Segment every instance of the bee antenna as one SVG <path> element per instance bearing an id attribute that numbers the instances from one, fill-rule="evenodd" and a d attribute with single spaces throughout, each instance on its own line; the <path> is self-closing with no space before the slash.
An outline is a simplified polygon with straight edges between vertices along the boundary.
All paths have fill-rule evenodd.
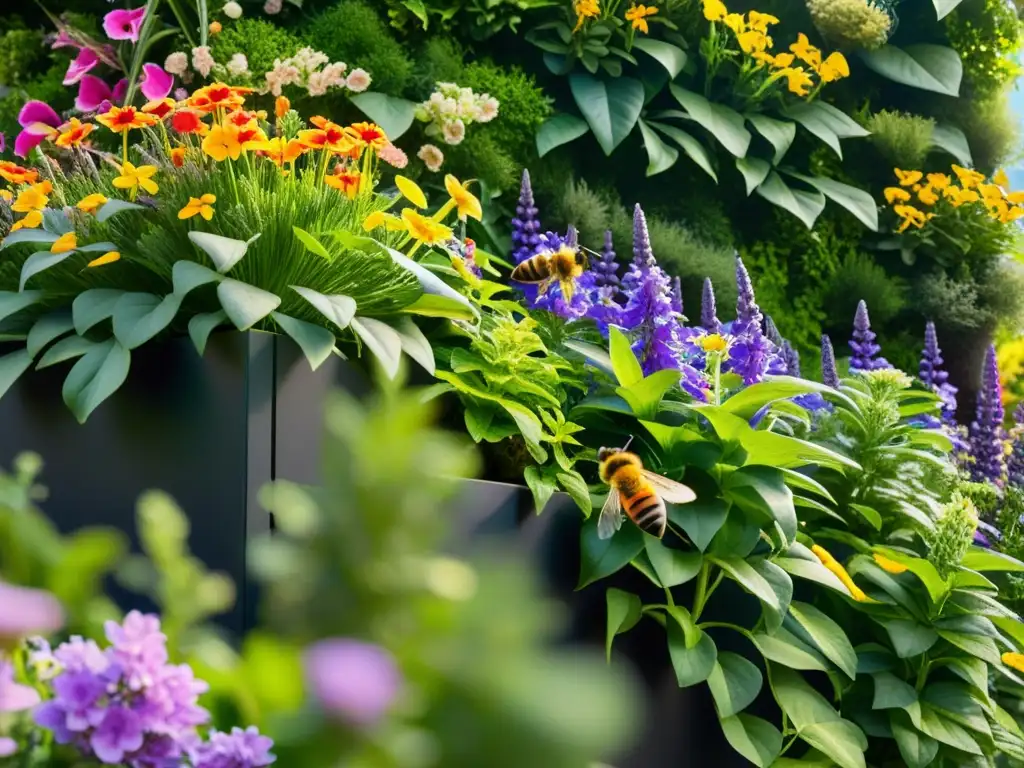
<path id="1" fill-rule="evenodd" d="M 624 451 L 628 450 L 629 447 L 632 441 L 634 436 L 632 435 L 631 435 L 622 450 Z"/>

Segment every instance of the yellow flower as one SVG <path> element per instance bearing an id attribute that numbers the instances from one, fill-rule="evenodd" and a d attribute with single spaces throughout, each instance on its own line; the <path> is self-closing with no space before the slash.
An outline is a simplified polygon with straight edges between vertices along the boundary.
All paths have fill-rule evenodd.
<path id="1" fill-rule="evenodd" d="M 574 5 L 574 10 L 577 15 L 577 22 L 573 32 L 578 32 L 582 27 L 586 19 L 598 16 L 600 12 L 600 8 L 597 0 L 575 0 Z"/>
<path id="2" fill-rule="evenodd" d="M 65 253 L 74 250 L 77 246 L 77 240 L 75 232 L 69 232 L 62 235 L 51 245 L 50 252 L 56 254 Z"/>
<path id="3" fill-rule="evenodd" d="M 275 116 L 279 119 L 285 118 L 291 107 L 289 99 L 283 95 L 277 97 L 275 101 Z"/>
<path id="4" fill-rule="evenodd" d="M 52 184 L 48 181 L 44 181 L 32 185 L 26 189 L 22 190 L 11 207 L 14 212 L 27 213 L 34 210 L 40 211 L 44 209 L 49 200 L 48 196 L 52 189 Z"/>
<path id="5" fill-rule="evenodd" d="M 99 208 L 108 202 L 108 198 L 100 193 L 93 193 L 85 197 L 77 203 L 76 207 L 83 212 L 90 214 L 95 214 Z"/>
<path id="6" fill-rule="evenodd" d="M 911 226 L 921 229 L 929 217 L 921 211 L 913 206 L 907 205 L 896 205 L 893 209 L 895 213 L 903 219 L 901 224 L 897 231 L 899 233 L 903 233 Z"/>
<path id="7" fill-rule="evenodd" d="M 140 187 L 149 194 L 157 194 L 159 187 L 151 178 L 158 171 L 155 166 L 146 165 L 136 168 L 131 162 L 124 162 L 121 169 L 121 175 L 112 180 L 115 187 L 121 189 L 130 189 L 133 197 Z"/>
<path id="8" fill-rule="evenodd" d="M 821 57 L 821 51 L 816 47 L 810 44 L 807 36 L 803 33 L 799 33 L 797 42 L 790 45 L 790 49 L 799 59 L 812 67 L 815 71 L 819 70 L 822 62 Z"/>
<path id="9" fill-rule="evenodd" d="M 994 184 L 980 184 L 977 189 L 980 193 L 982 198 L 987 205 L 993 205 L 998 201 L 1002 202 L 1004 194 L 1002 189 L 998 186 Z"/>
<path id="10" fill-rule="evenodd" d="M 23 228 L 29 228 L 27 229 L 37 228 L 42 224 L 43 218 L 41 210 L 32 210 L 19 220 L 13 224 L 10 231 L 13 232 Z"/>
<path id="11" fill-rule="evenodd" d="M 793 63 L 795 58 L 793 54 L 784 52 L 775 55 L 771 63 L 774 67 L 781 68 L 785 68 L 791 66 Z"/>
<path id="12" fill-rule="evenodd" d="M 1024 654 L 1012 652 L 1007 652 L 1002 654 L 1001 659 L 1004 664 L 1020 672 L 1024 672 Z"/>
<path id="13" fill-rule="evenodd" d="M 395 182 L 401 194 L 415 206 L 422 209 L 427 207 L 427 201 L 425 195 L 422 190 L 413 180 L 401 175 L 396 175 Z"/>
<path id="14" fill-rule="evenodd" d="M 904 565 L 883 555 L 875 553 L 873 556 L 874 561 L 884 570 L 891 574 L 897 575 L 907 571 L 909 569 Z"/>
<path id="15" fill-rule="evenodd" d="M 434 221 L 410 208 L 405 208 L 402 212 L 401 218 L 407 230 L 413 239 L 429 245 L 433 245 L 446 240 L 452 237 L 452 231 L 449 227 Z"/>
<path id="16" fill-rule="evenodd" d="M 887 203 L 891 205 L 896 202 L 905 202 L 911 199 L 911 194 L 901 187 L 887 187 L 884 191 L 884 195 Z"/>
<path id="17" fill-rule="evenodd" d="M 911 171 L 904 171 L 898 168 L 894 168 L 894 173 L 898 179 L 901 186 L 911 186 L 917 183 L 923 178 L 923 172 L 915 170 Z"/>
<path id="18" fill-rule="evenodd" d="M 743 53 L 751 54 L 758 52 L 762 52 L 769 48 L 772 44 L 772 39 L 760 31 L 754 30 L 747 30 L 737 35 L 737 40 Z"/>
<path id="19" fill-rule="evenodd" d="M 1001 211 L 998 218 L 1000 222 L 1006 224 L 1011 223 L 1024 216 L 1024 208 L 1018 206 L 1014 206 Z"/>
<path id="20" fill-rule="evenodd" d="M 222 30 L 222 24 L 218 21 L 215 20 L 209 24 L 209 34 L 214 35 L 219 34 Z"/>
<path id="21" fill-rule="evenodd" d="M 1007 201 L 1014 204 L 1020 204 L 1024 203 L 1024 191 L 1016 191 L 1009 193 L 1006 197 Z"/>
<path id="22" fill-rule="evenodd" d="M 383 226 L 387 229 L 393 231 L 402 231 L 406 229 L 406 226 L 402 219 L 382 211 L 377 211 L 367 216 L 362 225 L 365 231 L 370 231 L 378 227 Z"/>
<path id="23" fill-rule="evenodd" d="M 855 600 L 859 602 L 866 602 L 870 599 L 855 582 L 846 570 L 829 552 L 819 545 L 815 544 L 811 548 L 812 551 L 825 567 L 836 576 L 847 588 Z"/>
<path id="24" fill-rule="evenodd" d="M 997 184 L 1005 190 L 1008 190 L 1010 186 L 1010 182 L 1005 170 L 1003 169 L 998 169 L 995 173 L 992 178 L 993 183 Z"/>
<path id="25" fill-rule="evenodd" d="M 742 14 L 734 13 L 729 13 L 723 17 L 723 23 L 737 35 L 743 33 L 746 29 L 746 23 Z"/>
<path id="26" fill-rule="evenodd" d="M 144 113 L 131 106 L 122 107 L 112 106 L 106 113 L 97 115 L 96 120 L 114 132 L 119 133 L 134 129 L 139 129 L 156 124 L 160 120 L 156 116 Z"/>
<path id="27" fill-rule="evenodd" d="M 118 251 L 110 251 L 89 262 L 86 266 L 89 267 L 98 267 L 118 261 L 122 257 Z"/>
<path id="28" fill-rule="evenodd" d="M 645 18 L 658 13 L 658 7 L 640 5 L 631 5 L 625 14 L 625 18 L 632 23 L 633 30 L 637 30 L 645 34 L 649 32 L 649 26 Z"/>
<path id="29" fill-rule="evenodd" d="M 202 195 L 200 198 L 190 197 L 188 204 L 179 211 L 178 218 L 182 220 L 193 217 L 198 214 L 206 221 L 211 221 L 215 211 L 211 204 L 216 203 L 216 196 L 212 194 L 208 193 Z"/>
<path id="30" fill-rule="evenodd" d="M 4 200 L 5 202 L 10 203 L 13 199 L 13 194 L 10 190 L 4 189 L 0 189 L 0 199 Z"/>
<path id="31" fill-rule="evenodd" d="M 779 19 L 772 15 L 753 10 L 748 13 L 748 22 L 751 29 L 767 33 L 769 25 L 774 25 L 779 23 Z"/>
<path id="32" fill-rule="evenodd" d="M 822 82 L 827 83 L 836 81 L 849 76 L 850 72 L 848 62 L 841 52 L 833 52 L 823 61 L 818 71 L 821 78 Z"/>
<path id="33" fill-rule="evenodd" d="M 804 96 L 808 94 L 810 87 L 814 84 L 808 73 L 801 67 L 788 67 L 783 69 L 778 70 L 778 74 L 787 78 L 787 86 L 789 91 L 797 95 Z"/>
<path id="34" fill-rule="evenodd" d="M 325 184 L 339 190 L 350 199 L 355 199 L 359 191 L 361 180 L 361 175 L 360 171 L 347 168 L 340 164 L 334 167 L 333 173 L 326 175 L 324 179 Z"/>
<path id="35" fill-rule="evenodd" d="M 726 7 L 722 0 L 702 0 L 702 7 L 705 19 L 713 22 L 723 20 L 728 12 Z"/>
<path id="36" fill-rule="evenodd" d="M 930 206 L 938 202 L 939 198 L 934 189 L 931 185 L 927 185 L 918 190 L 917 195 L 920 202 Z"/>
<path id="37" fill-rule="evenodd" d="M 237 160 L 240 156 L 243 147 L 239 139 L 239 128 L 230 123 L 224 125 L 215 124 L 204 139 L 201 146 L 204 153 L 208 155 L 218 162 L 222 162 L 229 157 L 233 160 Z"/>
<path id="38" fill-rule="evenodd" d="M 705 352 L 723 352 L 727 350 L 728 346 L 728 342 L 721 334 L 707 334 L 699 338 L 698 343 Z"/>
<path id="39" fill-rule="evenodd" d="M 976 171 L 964 168 L 954 163 L 951 167 L 965 189 L 972 189 L 980 184 L 984 182 L 984 175 Z"/>
<path id="40" fill-rule="evenodd" d="M 949 175 L 938 173 L 929 173 L 926 178 L 928 182 L 928 184 L 937 189 L 942 190 L 946 189 L 950 185 L 952 181 Z"/>
<path id="41" fill-rule="evenodd" d="M 468 216 L 482 222 L 482 208 L 479 199 L 467 189 L 469 182 L 461 184 L 455 176 L 448 174 L 445 178 L 445 187 L 452 200 L 456 204 L 459 218 L 465 220 Z"/>

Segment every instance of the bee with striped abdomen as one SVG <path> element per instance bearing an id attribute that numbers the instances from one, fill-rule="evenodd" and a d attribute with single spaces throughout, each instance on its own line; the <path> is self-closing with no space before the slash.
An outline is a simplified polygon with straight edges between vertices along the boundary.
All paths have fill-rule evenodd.
<path id="1" fill-rule="evenodd" d="M 566 302 L 571 301 L 575 287 L 575 280 L 582 275 L 586 265 L 586 257 L 582 249 L 568 245 L 564 245 L 553 251 L 545 250 L 520 263 L 512 272 L 511 279 L 521 283 L 540 284 L 539 294 L 543 295 L 556 280 L 561 286 L 563 296 Z"/>
<path id="2" fill-rule="evenodd" d="M 659 538 L 663 537 L 667 524 L 667 510 L 664 502 L 683 504 L 695 501 L 696 495 L 691 488 L 645 469 L 639 456 L 627 451 L 628 442 L 626 448 L 618 449 L 601 448 L 598 454 L 600 479 L 610 486 L 608 497 L 602 508 L 597 527 L 599 539 L 609 539 L 620 529 L 624 517 L 623 512 L 642 530 Z"/>

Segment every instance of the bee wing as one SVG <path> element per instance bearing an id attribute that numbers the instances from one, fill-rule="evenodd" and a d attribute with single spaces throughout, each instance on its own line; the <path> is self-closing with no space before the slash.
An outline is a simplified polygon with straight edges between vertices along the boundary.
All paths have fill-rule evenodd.
<path id="1" fill-rule="evenodd" d="M 610 487 L 608 496 L 601 510 L 597 527 L 599 539 L 605 540 L 610 538 L 621 528 L 623 517 L 620 495 L 616 489 Z"/>
<path id="2" fill-rule="evenodd" d="M 647 470 L 642 470 L 642 475 L 654 488 L 667 503 L 682 504 L 693 502 L 696 498 L 695 492 L 687 486 Z"/>

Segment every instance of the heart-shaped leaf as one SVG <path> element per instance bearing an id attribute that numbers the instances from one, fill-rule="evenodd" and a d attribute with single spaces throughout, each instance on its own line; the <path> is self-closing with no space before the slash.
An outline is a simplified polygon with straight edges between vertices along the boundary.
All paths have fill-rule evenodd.
<path id="1" fill-rule="evenodd" d="M 182 298 L 197 287 L 222 279 L 221 275 L 205 266 L 196 262 L 185 260 L 180 260 L 174 263 L 172 270 L 172 281 L 175 294 Z"/>
<path id="2" fill-rule="evenodd" d="M 596 139 L 606 155 L 610 155 L 632 131 L 638 120 L 644 103 L 644 89 L 641 81 L 628 77 L 621 77 L 603 80 L 590 74 L 578 72 L 570 75 L 570 87 L 578 108 L 588 123 Z"/>
<path id="3" fill-rule="evenodd" d="M 314 371 L 318 369 L 330 356 L 336 344 L 336 338 L 332 332 L 324 327 L 303 321 L 274 311 L 271 316 L 280 328 L 297 343 L 302 350 Z"/>
<path id="4" fill-rule="evenodd" d="M 176 292 L 162 298 L 151 293 L 126 293 L 120 298 L 112 314 L 114 337 L 127 349 L 133 349 L 150 340 L 167 327 L 173 320 L 179 310 L 182 298 Z"/>
<path id="5" fill-rule="evenodd" d="M 890 44 L 876 50 L 859 52 L 860 57 L 870 69 L 883 76 L 898 83 L 951 96 L 959 96 L 963 67 L 960 55 L 953 49 L 945 46 L 929 44 L 916 44 L 900 49 Z"/>
<path id="6" fill-rule="evenodd" d="M 402 347 L 401 338 L 397 332 L 384 322 L 371 318 L 353 318 L 350 325 L 357 335 L 378 360 L 389 379 L 393 379 L 397 373 L 401 359 Z"/>
<path id="7" fill-rule="evenodd" d="M 96 345 L 82 357 L 73 367 L 64 382 L 62 393 L 65 402 L 80 423 L 84 423 L 93 410 L 118 389 L 126 380 L 130 366 L 130 352 L 114 338 Z"/>
<path id="8" fill-rule="evenodd" d="M 274 294 L 251 285 L 229 278 L 224 280 L 217 286 L 217 293 L 224 311 L 238 330 L 245 331 L 267 316 L 281 304 L 281 299 Z"/>
<path id="9" fill-rule="evenodd" d="M 543 123 L 538 130 L 536 137 L 537 156 L 542 157 L 554 149 L 558 147 L 571 142 L 587 133 L 589 129 L 587 122 L 581 118 L 574 115 L 562 113 L 554 115 Z"/>
<path id="10" fill-rule="evenodd" d="M 201 357 L 204 353 L 209 336 L 215 328 L 227 321 L 227 315 L 222 309 L 215 312 L 198 314 L 190 319 L 188 329 L 190 338 Z"/>
<path id="11" fill-rule="evenodd" d="M 222 274 L 226 273 L 243 258 L 248 248 L 260 235 L 258 234 L 246 241 L 239 240 L 205 232 L 191 231 L 188 235 L 190 240 L 199 248 L 208 255 L 218 271 Z"/>
<path id="12" fill-rule="evenodd" d="M 346 329 L 355 315 L 357 308 L 357 302 L 349 296 L 341 295 L 326 295 L 305 287 L 290 286 L 295 291 L 307 301 L 340 330 Z"/>

